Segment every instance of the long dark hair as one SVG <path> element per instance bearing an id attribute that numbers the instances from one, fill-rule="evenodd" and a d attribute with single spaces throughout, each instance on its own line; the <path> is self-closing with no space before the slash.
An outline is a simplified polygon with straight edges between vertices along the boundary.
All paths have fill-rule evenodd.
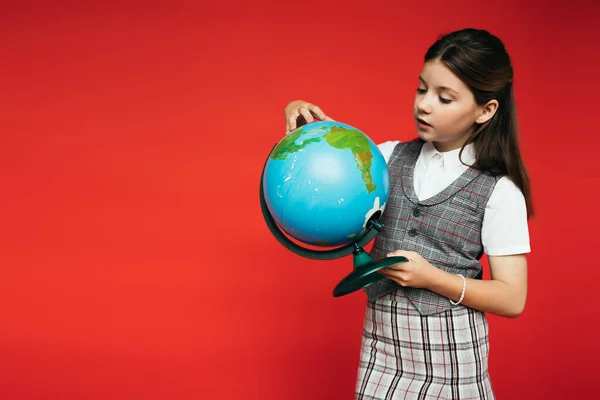
<path id="1" fill-rule="evenodd" d="M 522 192 L 526 201 L 528 218 L 533 215 L 533 209 L 528 174 L 520 153 L 518 138 L 518 122 L 513 91 L 513 70 L 510 58 L 501 40 L 487 31 L 468 28 L 441 36 L 428 50 L 424 61 L 439 60 L 464 82 L 472 92 L 478 105 L 483 105 L 494 98 L 500 103 L 494 116 L 485 123 L 478 126 L 473 135 L 465 144 L 473 143 L 477 160 L 473 167 L 496 176 L 508 176 Z"/>

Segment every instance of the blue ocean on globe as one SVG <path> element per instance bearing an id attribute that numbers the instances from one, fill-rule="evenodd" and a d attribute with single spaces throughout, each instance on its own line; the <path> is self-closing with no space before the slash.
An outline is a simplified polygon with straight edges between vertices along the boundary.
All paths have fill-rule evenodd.
<path id="1" fill-rule="evenodd" d="M 267 206 L 275 221 L 284 232 L 296 239 L 310 245 L 331 247 L 351 243 L 366 230 L 368 220 L 374 215 L 383 213 L 389 194 L 389 172 L 384 158 L 374 142 L 360 130 L 344 123 L 328 121 L 320 121 L 307 124 L 293 131 L 279 142 L 272 151 L 265 166 L 263 182 L 263 190 Z"/>

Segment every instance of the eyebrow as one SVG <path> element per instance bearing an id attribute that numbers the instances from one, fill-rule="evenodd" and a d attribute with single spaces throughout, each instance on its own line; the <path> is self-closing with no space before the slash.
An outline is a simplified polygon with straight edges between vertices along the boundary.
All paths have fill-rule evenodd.
<path id="1" fill-rule="evenodd" d="M 459 93 L 455 90 L 451 88 L 444 86 L 438 86 L 437 89 L 444 91 L 448 91 L 453 92 L 457 94 Z M 419 80 L 426 85 L 428 85 L 427 84 L 424 79 L 420 76 L 419 75 Z"/>

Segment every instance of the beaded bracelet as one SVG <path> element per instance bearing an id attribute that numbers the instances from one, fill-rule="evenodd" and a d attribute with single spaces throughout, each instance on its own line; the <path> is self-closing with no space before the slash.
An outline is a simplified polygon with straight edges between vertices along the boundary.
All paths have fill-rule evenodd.
<path id="1" fill-rule="evenodd" d="M 462 301 L 464 298 L 465 293 L 466 289 L 466 280 L 464 276 L 460 274 L 456 274 L 461 277 L 463 281 L 462 292 L 459 300 L 457 301 L 459 302 L 454 302 L 450 299 L 448 299 L 452 305 L 459 305 Z"/>

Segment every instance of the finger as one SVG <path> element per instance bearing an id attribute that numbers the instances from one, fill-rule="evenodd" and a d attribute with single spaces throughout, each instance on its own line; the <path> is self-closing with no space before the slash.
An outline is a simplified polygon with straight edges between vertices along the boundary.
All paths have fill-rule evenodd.
<path id="1" fill-rule="evenodd" d="M 388 268 L 393 271 L 407 271 L 408 269 L 406 265 L 406 263 L 395 263 L 397 264 L 393 264 L 387 267 Z"/>
<path id="2" fill-rule="evenodd" d="M 318 106 L 314 105 L 310 105 L 309 107 L 311 112 L 319 119 L 321 120 L 325 120 L 326 118 L 326 116 L 322 110 Z"/>
<path id="3" fill-rule="evenodd" d="M 404 287 L 408 285 L 408 281 L 405 279 L 404 275 L 396 271 L 395 272 L 391 272 L 385 268 L 377 272 L 389 279 L 394 281 L 395 282 L 399 285 Z"/>
<path id="4" fill-rule="evenodd" d="M 393 280 L 397 283 L 402 286 L 407 286 L 408 282 L 407 276 L 405 272 L 395 271 L 392 273 L 388 273 L 388 277 Z"/>
<path id="5" fill-rule="evenodd" d="M 401 250 L 397 250 L 387 254 L 388 257 L 397 256 L 403 256 L 407 258 L 408 259 L 412 259 L 416 253 L 412 251 Z"/>
<path id="6" fill-rule="evenodd" d="M 384 275 L 388 277 L 393 277 L 395 278 L 399 276 L 399 274 L 404 273 L 404 271 L 398 270 L 395 269 L 390 266 L 378 271 L 380 272 Z"/>
<path id="7" fill-rule="evenodd" d="M 314 122 L 314 118 L 309 109 L 307 108 L 309 107 L 301 107 L 299 110 L 300 114 L 303 116 L 306 121 L 306 123 L 309 123 Z"/>
<path id="8" fill-rule="evenodd" d="M 327 121 L 331 121 L 335 122 L 336 121 L 328 116 L 325 116 L 325 120 Z"/>
<path id="9" fill-rule="evenodd" d="M 293 111 L 288 117 L 287 123 L 288 127 L 288 129 L 290 132 L 296 129 L 296 121 L 299 115 L 298 111 Z"/>

